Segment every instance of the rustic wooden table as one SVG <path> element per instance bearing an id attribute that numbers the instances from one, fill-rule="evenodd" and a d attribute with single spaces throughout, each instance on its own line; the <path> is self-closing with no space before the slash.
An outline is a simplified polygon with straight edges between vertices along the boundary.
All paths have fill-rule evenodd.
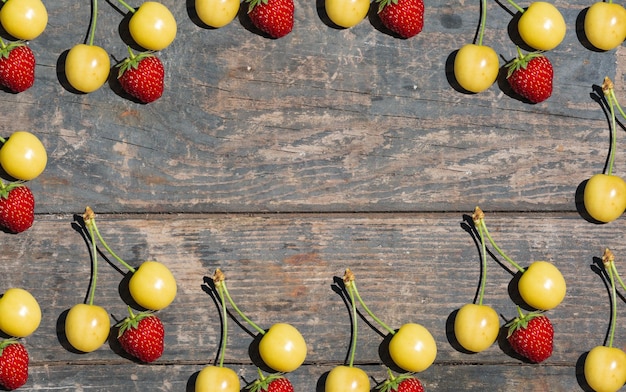
<path id="1" fill-rule="evenodd" d="M 419 375 L 427 391 L 562 391 L 587 390 L 580 364 L 586 352 L 605 341 L 610 319 L 610 303 L 605 282 L 594 267 L 607 246 L 617 255 L 618 269 L 626 273 L 625 219 L 602 225 L 589 222 L 579 210 L 581 183 L 605 167 L 610 129 L 596 90 L 606 75 L 615 81 L 617 96 L 626 103 L 624 47 L 603 53 L 586 48 L 580 34 L 581 15 L 591 2 L 554 0 L 569 26 L 564 43 L 547 54 L 555 69 L 553 97 L 535 106 L 515 98 L 500 80 L 480 95 L 457 92 L 451 77 L 451 60 L 456 50 L 474 39 L 480 11 L 480 1 L 427 1 L 424 32 L 406 41 L 386 34 L 372 17 L 347 30 L 327 25 L 322 2 L 296 0 L 294 31 L 282 39 L 270 40 L 251 30 L 243 17 L 220 29 L 209 29 L 197 22 L 192 1 L 163 0 L 178 20 L 178 35 L 174 43 L 159 54 L 167 71 L 164 97 L 149 105 L 133 103 L 108 84 L 92 94 L 77 94 L 65 88 L 62 72 L 64 52 L 86 37 L 91 11 L 89 2 L 45 1 L 50 21 L 45 33 L 29 44 L 37 56 L 36 85 L 22 94 L 0 93 L 0 132 L 4 137 L 21 128 L 38 134 L 50 153 L 45 174 L 29 183 L 36 197 L 36 224 L 17 236 L 0 232 L 0 293 L 13 286 L 29 289 L 42 305 L 43 319 L 37 332 L 23 340 L 31 355 L 30 378 L 23 391 L 193 391 L 195 376 L 205 365 L 215 363 L 220 341 L 219 307 L 205 289 L 206 281 L 218 267 L 226 273 L 231 294 L 249 317 L 264 327 L 280 321 L 295 324 L 308 341 L 306 364 L 288 376 L 298 391 L 322 391 L 326 373 L 346 360 L 351 335 L 350 312 L 336 285 L 347 267 L 354 271 L 368 306 L 392 327 L 415 321 L 429 328 L 439 346 L 435 364 Z M 102 234 L 123 258 L 135 265 L 152 258 L 169 266 L 178 281 L 178 296 L 171 306 L 159 312 L 167 330 L 164 356 L 151 365 L 139 364 L 121 353 L 113 339 L 95 352 L 79 355 L 64 344 L 63 315 L 71 306 L 86 299 L 91 270 L 90 249 L 76 223 L 87 205 L 95 210 Z M 556 263 L 569 283 L 565 301 L 549 314 L 556 330 L 554 355 L 539 366 L 522 361 L 501 340 L 482 353 L 468 354 L 455 347 L 451 332 L 451 317 L 460 306 L 474 300 L 480 277 L 480 253 L 468 218 L 477 204 L 485 210 L 491 233 L 511 257 L 523 265 L 542 259 Z M 504 1 L 489 1 L 485 44 L 492 46 L 505 62 L 515 56 L 516 42 L 507 31 L 515 10 Z M 100 1 L 96 42 L 109 52 L 113 63 L 126 56 L 126 42 L 119 27 L 124 11 L 115 0 Z M 356 364 L 369 373 L 373 386 L 387 375 L 378 352 L 384 333 L 366 317 L 360 320 Z M 490 256 L 486 300 L 506 320 L 517 314 L 508 287 L 514 272 L 503 260 Z M 126 305 L 117 289 L 123 276 L 114 261 L 101 260 L 96 299 L 116 320 L 126 316 Z M 257 376 L 248 352 L 252 331 L 230 321 L 226 365 L 236 371 L 244 384 Z M 625 132 L 618 129 L 615 174 L 626 169 Z M 626 345 L 626 330 L 618 320 L 615 346 Z M 626 301 L 619 299 L 619 318 L 626 321 Z"/>

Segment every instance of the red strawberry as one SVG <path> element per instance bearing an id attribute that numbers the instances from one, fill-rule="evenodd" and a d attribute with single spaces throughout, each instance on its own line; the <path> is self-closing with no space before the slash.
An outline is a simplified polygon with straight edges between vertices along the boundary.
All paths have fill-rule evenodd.
<path id="1" fill-rule="evenodd" d="M 0 85 L 1 85 L 16 93 L 24 91 L 31 87 L 34 83 L 35 71 L 35 58 L 33 52 L 24 42 L 20 41 L 13 42 L 7 45 L 0 40 Z"/>
<path id="2" fill-rule="evenodd" d="M 135 55 L 129 47 L 129 56 L 119 65 L 118 79 L 123 89 L 129 94 L 143 103 L 149 103 L 154 101 L 162 96 L 164 88 L 164 68 L 160 59 L 150 52 L 145 52 Z"/>
<path id="3" fill-rule="evenodd" d="M 141 361 L 147 363 L 155 361 L 162 355 L 164 348 L 164 328 L 162 323 L 158 317 L 150 312 L 143 312 L 135 316 L 129 308 L 130 316 L 123 320 L 119 326 L 118 340 L 124 350 Z"/>
<path id="4" fill-rule="evenodd" d="M 525 98 L 534 103 L 539 103 L 547 99 L 551 96 L 553 88 L 553 77 L 554 73 L 552 65 L 548 58 L 539 52 L 533 52 L 523 55 L 518 47 L 518 56 L 507 65 L 508 70 L 507 79 L 513 91 Z"/>
<path id="5" fill-rule="evenodd" d="M 511 321 L 508 325 L 509 329 L 507 339 L 514 351 L 534 363 L 539 363 L 545 360 L 551 356 L 553 351 L 553 345 L 554 329 L 548 317 L 539 312 L 535 312 L 524 315 L 520 312 L 520 316 Z"/>
<path id="6" fill-rule="evenodd" d="M 378 10 L 378 14 L 385 27 L 405 38 L 413 37 L 422 31 L 424 23 L 424 4 L 423 0 L 375 0 L 379 3 Z"/>
<path id="7" fill-rule="evenodd" d="M 30 189 L 26 186 L 20 183 L 12 183 L 5 185 L 0 182 L 0 226 L 13 233 L 19 233 L 24 231 L 31 227 L 34 221 L 34 197 Z"/>
<path id="8" fill-rule="evenodd" d="M 274 374 L 267 376 L 263 376 L 259 370 L 260 379 L 256 380 L 249 388 L 249 392 L 294 392 L 294 388 L 289 380 L 283 376 L 279 374 Z"/>
<path id="9" fill-rule="evenodd" d="M 20 343 L 13 339 L 8 339 L 0 342 L 0 385 L 9 390 L 13 390 L 22 386 L 27 382 L 28 376 L 29 357 L 26 348 Z"/>
<path id="10" fill-rule="evenodd" d="M 286 35 L 292 31 L 294 23 L 294 4 L 293 0 L 245 0 L 249 3 L 248 14 L 253 24 L 260 30 L 266 33 L 273 38 L 280 38 Z"/>
<path id="11" fill-rule="evenodd" d="M 394 377 L 389 370 L 389 377 L 377 390 L 380 392 L 424 392 L 424 388 L 419 380 L 413 376 L 409 374 L 405 374 L 398 376 Z"/>

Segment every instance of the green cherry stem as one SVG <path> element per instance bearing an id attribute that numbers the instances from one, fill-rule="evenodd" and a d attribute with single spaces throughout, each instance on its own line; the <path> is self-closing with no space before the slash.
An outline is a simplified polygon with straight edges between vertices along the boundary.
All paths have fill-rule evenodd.
<path id="1" fill-rule="evenodd" d="M 484 232 L 485 237 L 486 236 L 490 243 L 499 254 L 519 271 L 523 273 L 526 270 L 513 260 L 503 251 L 501 249 L 490 234 L 487 228 L 486 224 L 484 220 L 484 214 L 481 210 L 480 215 L 478 219 L 474 221 L 479 230 L 481 237 L 482 237 Z"/>
<path id="2" fill-rule="evenodd" d="M 97 21 L 98 9 L 98 0 L 92 0 L 92 22 L 90 31 L 88 45 L 92 46 L 94 42 L 96 26 Z"/>
<path id="3" fill-rule="evenodd" d="M 513 1 L 511 0 L 507 0 L 510 5 L 512 6 L 521 13 L 524 13 L 524 9 L 517 4 Z"/>
<path id="4" fill-rule="evenodd" d="M 486 0 L 482 0 L 481 3 L 481 10 L 480 25 L 479 29 L 478 46 L 482 46 L 483 39 L 486 21 L 487 13 L 487 2 Z"/>
<path id="5" fill-rule="evenodd" d="M 626 116 L 623 111 L 618 102 L 614 90 L 614 86 L 612 81 L 606 76 L 602 85 L 602 89 L 608 103 L 611 117 L 611 144 L 609 152 L 609 157 L 607 171 L 606 175 L 611 175 L 613 169 L 615 156 L 616 142 L 616 117 L 614 107 L 617 107 L 620 113 L 626 118 Z"/>
<path id="6" fill-rule="evenodd" d="M 349 290 L 353 290 L 356 298 L 367 313 L 373 319 L 383 328 L 393 335 L 395 334 L 395 330 L 394 330 L 376 316 L 368 307 L 365 303 L 360 295 L 356 286 L 356 283 L 353 279 L 348 287 Z"/>
<path id="7" fill-rule="evenodd" d="M 473 219 L 476 226 L 479 232 L 480 239 L 481 243 L 481 250 L 482 274 L 480 282 L 479 296 L 478 301 L 478 305 L 482 305 L 484 296 L 486 282 L 487 276 L 487 266 L 486 245 L 484 240 L 483 229 L 484 229 L 483 225 L 477 224 L 480 220 L 484 218 L 484 214 L 482 210 L 478 207 L 476 207 L 473 215 Z"/>
<path id="8" fill-rule="evenodd" d="M 88 305 L 93 305 L 94 301 L 98 274 L 98 256 L 95 238 L 94 230 L 92 226 L 87 225 L 90 234 L 92 246 L 92 276 L 91 287 L 88 300 Z M 83 216 L 85 222 L 89 221 L 93 219 L 95 214 L 93 212 L 88 206 Z"/>
<path id="9" fill-rule="evenodd" d="M 614 274 L 617 272 L 614 261 L 614 254 L 607 248 L 604 252 L 602 259 L 603 264 L 605 269 L 608 273 L 610 281 L 611 287 L 611 299 L 612 303 L 611 314 L 611 322 L 609 334 L 608 347 L 612 347 L 615 333 L 617 313 L 617 299 L 615 283 Z"/>
<path id="10" fill-rule="evenodd" d="M 262 335 L 263 335 L 267 332 L 256 324 L 243 313 L 238 307 L 230 295 L 225 282 L 225 277 L 221 270 L 217 269 L 214 276 L 218 278 L 217 282 L 214 278 L 214 282 L 219 291 L 220 296 L 225 297 L 229 302 L 238 315 L 244 319 L 249 325 Z"/>
<path id="11" fill-rule="evenodd" d="M 118 0 L 118 2 L 124 6 L 126 8 L 132 13 L 135 13 L 136 11 L 136 9 L 132 7 L 123 0 Z"/>
<path id="12" fill-rule="evenodd" d="M 351 303 L 352 332 L 352 338 L 350 346 L 350 354 L 348 366 L 353 368 L 355 356 L 356 351 L 357 337 L 358 333 L 356 304 L 353 285 L 354 281 L 354 275 L 350 269 L 346 269 L 343 278 L 344 283 L 348 291 L 350 297 Z"/>
<path id="13" fill-rule="evenodd" d="M 221 306 L 222 316 L 222 341 L 220 350 L 219 363 L 219 367 L 223 367 L 225 352 L 227 345 L 227 340 L 228 326 L 227 317 L 226 302 L 225 298 L 223 294 L 223 287 L 224 275 L 219 269 L 215 271 L 213 276 L 213 280 L 220 295 Z"/>
<path id="14" fill-rule="evenodd" d="M 114 258 L 130 271 L 132 273 L 136 272 L 136 269 L 131 266 L 116 254 L 109 246 L 101 235 L 97 227 L 95 219 L 95 214 L 90 207 L 86 207 L 86 211 L 91 211 L 89 215 L 89 219 L 85 219 L 85 223 L 89 230 L 94 231 L 98 239 L 103 246 L 111 255 Z"/>

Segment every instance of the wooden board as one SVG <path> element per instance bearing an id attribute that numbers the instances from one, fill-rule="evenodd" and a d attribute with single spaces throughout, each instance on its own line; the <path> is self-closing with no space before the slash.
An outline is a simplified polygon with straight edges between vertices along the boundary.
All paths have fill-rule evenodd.
<path id="1" fill-rule="evenodd" d="M 132 266 L 153 258 L 169 266 L 177 279 L 180 291 L 173 305 L 159 312 L 166 328 L 166 351 L 155 365 L 138 365 L 121 353 L 113 340 L 92 354 L 77 354 L 63 343 L 63 314 L 86 296 L 91 268 L 88 248 L 71 215 L 43 215 L 29 231 L 19 235 L 4 252 L 0 272 L 4 287 L 16 282 L 32 291 L 43 305 L 43 321 L 39 330 L 25 341 L 32 354 L 33 388 L 50 388 L 60 380 L 68 390 L 75 384 L 106 389 L 111 381 L 142 390 L 141 378 L 160 385 L 157 377 L 165 377 L 164 390 L 177 390 L 206 364 L 215 362 L 221 334 L 219 309 L 206 284 L 217 267 L 225 272 L 230 293 L 247 316 L 266 328 L 276 322 L 288 322 L 298 327 L 306 338 L 309 352 L 306 364 L 292 375 L 299 390 L 310 390 L 329 368 L 345 362 L 351 333 L 349 308 L 338 284 L 346 267 L 355 271 L 359 291 L 372 311 L 395 328 L 407 322 L 418 322 L 430 329 L 439 346 L 436 364 L 421 375 L 429 390 L 453 390 L 460 380 L 472 391 L 526 381 L 540 389 L 544 383 L 572 391 L 579 384 L 580 359 L 589 349 L 604 342 L 610 318 L 609 298 L 605 282 L 596 267 L 604 247 L 623 251 L 621 223 L 590 228 L 575 215 L 537 214 L 527 215 L 488 213 L 488 225 L 501 247 L 523 266 L 534 260 L 549 260 L 560 268 L 569 285 L 567 297 L 561 305 L 548 313 L 556 329 L 554 355 L 543 365 L 530 365 L 519 359 L 502 340 L 483 353 L 468 354 L 456 346 L 450 326 L 457 308 L 474 300 L 478 286 L 481 258 L 465 214 L 417 214 L 225 215 L 193 215 L 183 214 L 126 216 L 98 215 L 99 227 L 104 237 Z M 493 306 L 505 321 L 516 316 L 515 302 L 509 288 L 514 272 L 503 259 L 489 257 L 486 302 Z M 115 320 L 126 315 L 126 305 L 118 290 L 123 277 L 116 262 L 100 258 L 96 303 L 105 306 Z M 254 331 L 237 316 L 230 323 L 226 362 L 249 381 L 256 374 L 248 352 Z M 380 382 L 385 373 L 378 350 L 386 333 L 362 312 L 356 358 Z M 115 381 L 99 375 L 112 367 L 117 374 Z M 619 328 L 615 345 L 622 346 L 626 341 Z"/>
<path id="2" fill-rule="evenodd" d="M 589 1 L 554 1 L 569 27 L 563 44 L 546 54 L 555 67 L 554 94 L 547 102 L 531 105 L 513 95 L 502 78 L 484 93 L 466 94 L 456 90 L 451 68 L 454 52 L 475 38 L 481 2 L 427 0 L 424 32 L 406 41 L 385 33 L 373 14 L 352 29 L 336 29 L 325 22 L 323 4 L 296 0 L 295 29 L 286 37 L 272 41 L 251 30 L 244 14 L 223 29 L 209 29 L 197 22 L 193 2 L 164 1 L 179 22 L 177 40 L 159 54 L 166 68 L 166 91 L 160 100 L 145 106 L 126 99 L 112 81 L 92 94 L 77 94 L 66 87 L 62 59 L 69 48 L 85 40 L 90 20 L 90 2 L 46 1 L 50 22 L 44 34 L 29 43 L 37 58 L 35 86 L 19 95 L 0 92 L 0 137 L 25 128 L 40 136 L 50 156 L 44 175 L 29 183 L 36 197 L 36 222 L 30 230 L 16 235 L 0 233 L 0 292 L 17 285 L 31 291 L 43 307 L 43 321 L 36 333 L 23 340 L 31 355 L 30 378 L 23 391 L 193 391 L 196 373 L 217 358 L 221 327 L 218 306 L 205 285 L 216 268 L 224 269 L 231 294 L 249 317 L 265 327 L 283 320 L 301 329 L 309 350 L 305 365 L 288 376 L 298 391 L 322 391 L 326 372 L 346 361 L 351 332 L 349 309 L 337 283 L 347 267 L 356 272 L 359 291 L 373 311 L 393 327 L 416 321 L 426 326 L 437 340 L 438 354 L 434 365 L 419 375 L 427 391 L 544 390 L 557 391 L 588 390 L 581 368 L 586 351 L 605 342 L 610 318 L 610 298 L 597 264 L 606 246 L 617 254 L 618 269 L 626 274 L 623 218 L 604 226 L 589 222 L 580 207 L 581 183 L 604 169 L 610 141 L 607 115 L 597 90 L 606 75 L 615 81 L 617 97 L 626 103 L 624 47 L 606 53 L 588 49 L 581 34 L 581 17 Z M 92 354 L 77 354 L 64 343 L 64 312 L 87 297 L 91 270 L 89 247 L 77 223 L 86 206 L 94 207 L 102 234 L 121 256 L 135 266 L 151 258 L 165 263 L 178 279 L 178 295 L 173 305 L 159 312 L 166 329 L 166 353 L 153 365 L 138 364 L 123 353 L 113 339 Z M 455 310 L 475 299 L 480 276 L 480 252 L 468 216 L 478 204 L 487 212 L 487 225 L 503 250 L 525 267 L 533 260 L 550 260 L 560 268 L 569 284 L 566 300 L 549 314 L 556 330 L 554 355 L 542 365 L 531 365 L 513 354 L 502 338 L 484 353 L 470 354 L 458 349 L 450 329 Z M 120 24 L 126 12 L 115 2 L 99 2 L 96 43 L 108 51 L 114 64 L 126 57 L 128 38 Z M 496 49 L 503 65 L 516 54 L 517 39 L 509 33 L 514 11 L 506 2 L 489 2 L 484 43 Z M 385 332 L 362 313 L 355 364 L 368 372 L 373 386 L 387 375 L 379 350 Z M 509 287 L 515 271 L 502 259 L 489 257 L 486 301 L 501 315 L 503 324 L 517 313 Z M 253 332 L 235 316 L 230 320 L 226 364 L 237 372 L 243 383 L 253 381 L 257 371 L 248 354 Z M 116 320 L 126 316 L 126 304 L 119 288 L 124 272 L 114 260 L 101 257 L 96 299 Z M 625 171 L 622 126 L 617 132 L 616 174 Z M 620 296 L 616 347 L 626 346 L 626 332 L 619 327 L 625 302 Z"/>

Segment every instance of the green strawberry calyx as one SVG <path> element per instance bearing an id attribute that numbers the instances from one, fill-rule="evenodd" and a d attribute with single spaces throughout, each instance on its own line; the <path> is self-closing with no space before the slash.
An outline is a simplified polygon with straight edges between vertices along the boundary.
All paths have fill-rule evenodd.
<path id="1" fill-rule="evenodd" d="M 396 5 L 398 4 L 398 0 L 377 0 L 375 1 L 379 3 L 377 13 L 379 13 L 387 6 Z"/>
<path id="2" fill-rule="evenodd" d="M 507 78 L 511 76 L 515 71 L 522 69 L 526 69 L 531 60 L 542 57 L 544 56 L 542 51 L 538 51 L 530 52 L 524 55 L 519 47 L 517 47 L 518 56 L 504 66 L 507 68 Z"/>
<path id="3" fill-rule="evenodd" d="M 398 391 L 401 383 L 406 380 L 414 378 L 414 377 L 411 373 L 407 373 L 395 376 L 393 374 L 389 368 L 387 370 L 389 375 L 388 379 L 383 382 L 376 390 L 380 392 L 391 392 Z"/>
<path id="4" fill-rule="evenodd" d="M 11 182 L 7 184 L 4 184 L 6 183 L 0 181 L 0 198 L 7 199 L 8 199 L 9 195 L 9 194 L 12 190 L 22 186 L 24 186 L 24 184 L 20 181 Z"/>
<path id="5" fill-rule="evenodd" d="M 1 341 L 0 342 L 0 355 L 1 355 L 4 349 L 9 346 L 13 344 L 18 344 L 17 338 L 9 338 Z"/>
<path id="6" fill-rule="evenodd" d="M 269 0 L 247 0 L 245 1 L 249 3 L 247 13 L 249 13 L 258 5 L 262 5 L 260 4 L 267 5 Z"/>
<path id="7" fill-rule="evenodd" d="M 271 374 L 266 376 L 261 372 L 261 370 L 257 368 L 259 374 L 259 378 L 252 384 L 248 388 L 248 392 L 265 392 L 269 390 L 269 386 L 272 382 L 285 377 L 280 373 Z"/>
<path id="8" fill-rule="evenodd" d="M 0 58 L 8 58 L 11 51 L 16 48 L 21 46 L 25 46 L 26 44 L 24 41 L 20 40 L 11 42 L 7 44 L 2 40 L 0 38 Z"/>
<path id="9" fill-rule="evenodd" d="M 146 318 L 153 316 L 153 311 L 149 311 L 141 312 L 135 315 L 129 305 L 128 310 L 130 315 L 124 319 L 116 325 L 119 329 L 118 333 L 118 337 L 122 336 L 127 330 L 137 329 L 140 321 Z"/>
<path id="10" fill-rule="evenodd" d="M 511 336 L 514 332 L 520 329 L 526 329 L 530 321 L 535 318 L 544 316 L 542 311 L 537 311 L 524 314 L 519 306 L 517 307 L 518 313 L 518 317 L 517 317 L 505 324 L 505 327 L 508 327 L 508 331 L 507 338 Z"/>
<path id="11" fill-rule="evenodd" d="M 136 55 L 128 45 L 128 50 L 129 56 L 116 66 L 119 68 L 118 75 L 119 79 L 127 70 L 132 69 L 137 69 L 139 64 L 142 60 L 146 58 L 155 56 L 153 51 L 149 51 L 141 52 Z"/>

